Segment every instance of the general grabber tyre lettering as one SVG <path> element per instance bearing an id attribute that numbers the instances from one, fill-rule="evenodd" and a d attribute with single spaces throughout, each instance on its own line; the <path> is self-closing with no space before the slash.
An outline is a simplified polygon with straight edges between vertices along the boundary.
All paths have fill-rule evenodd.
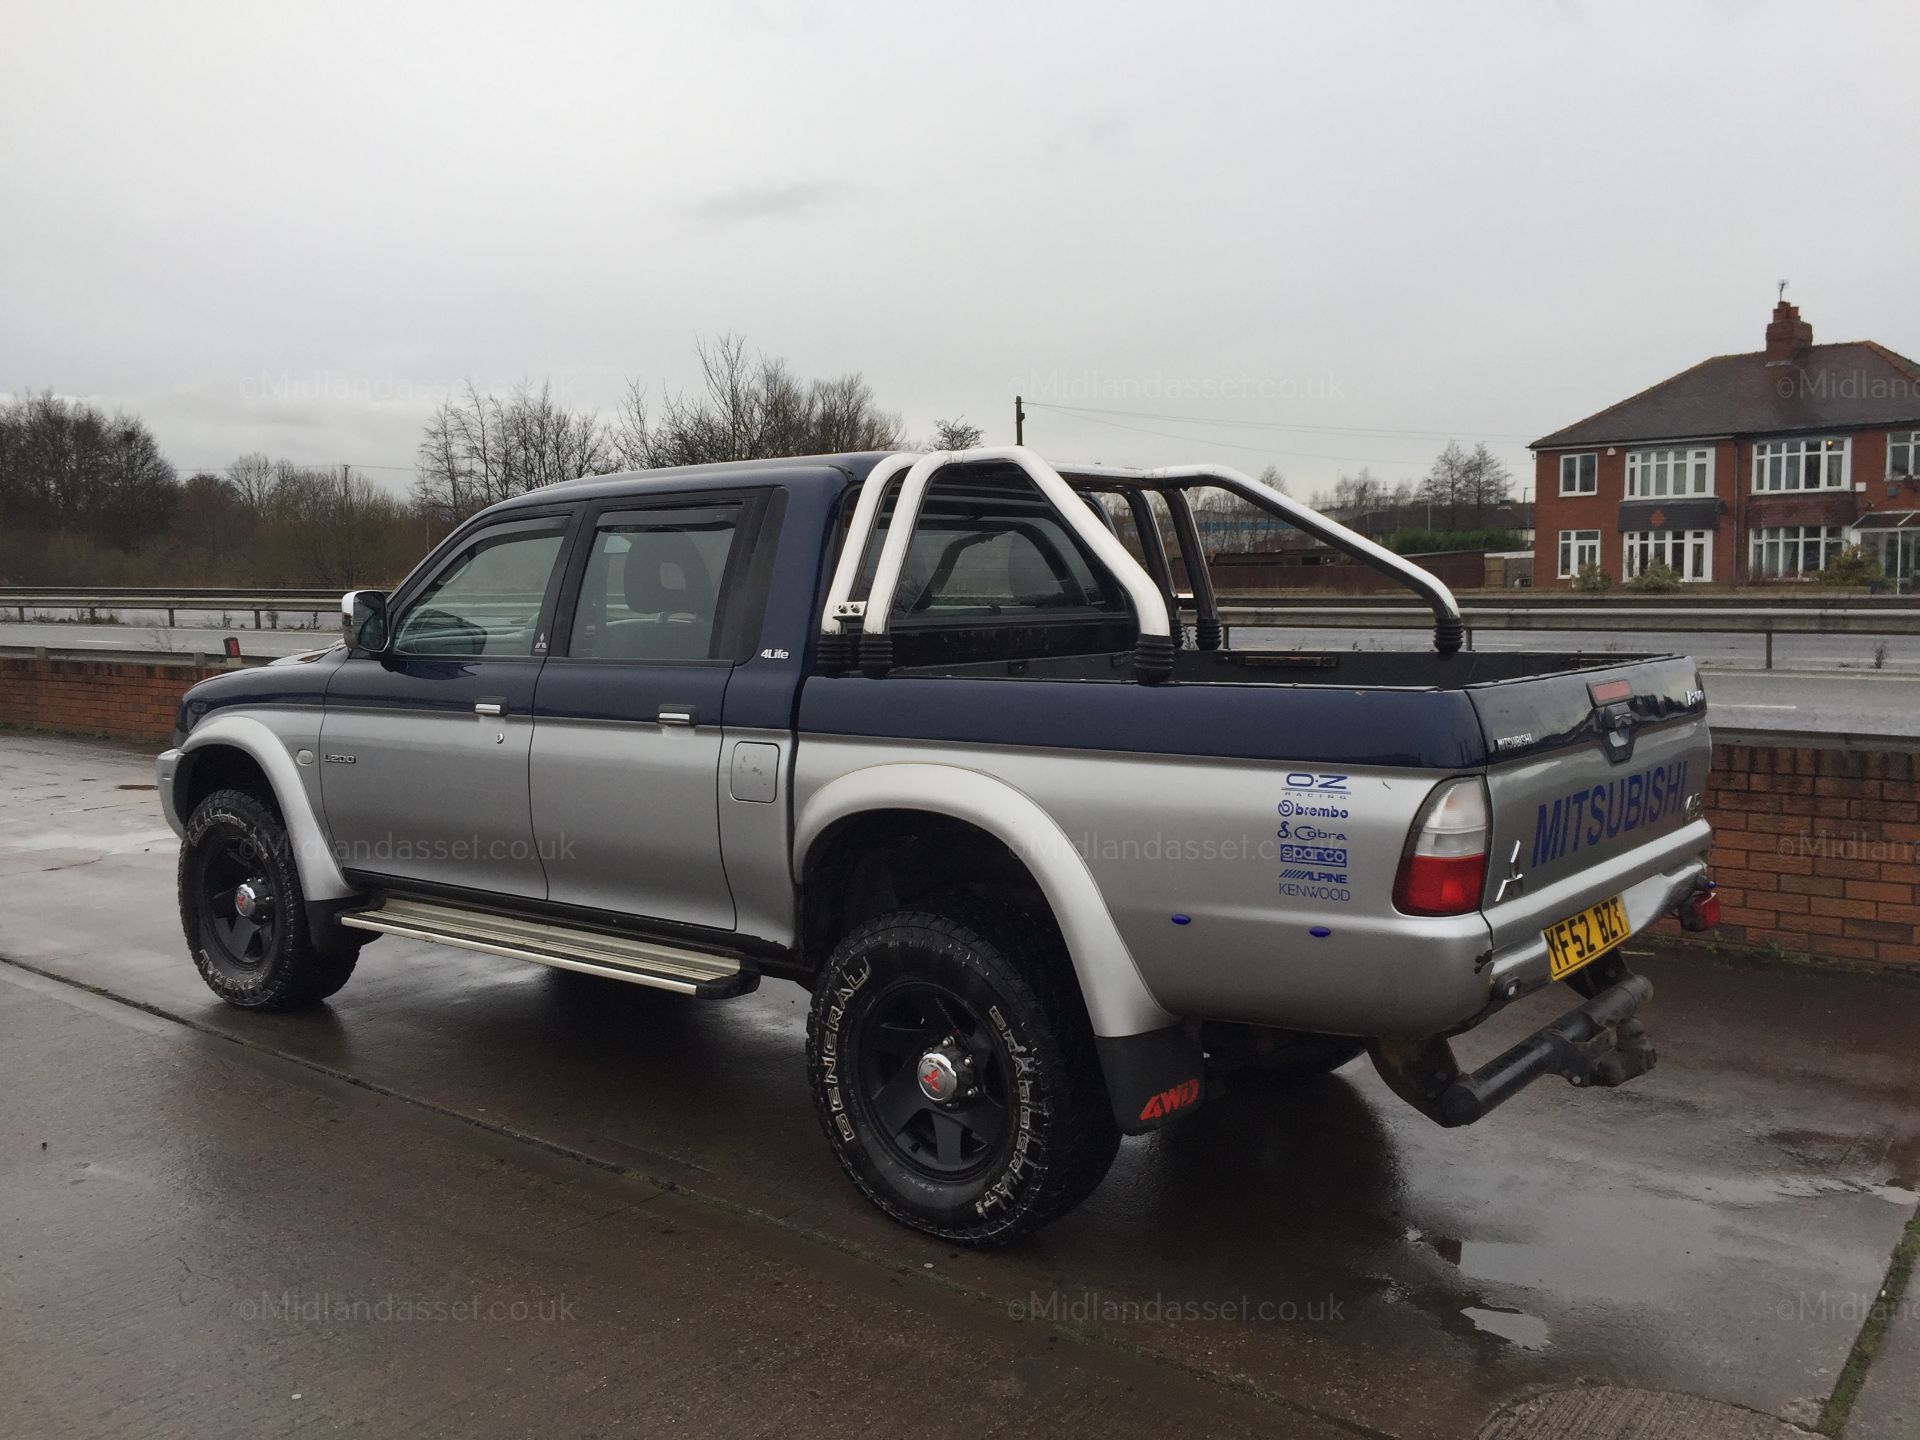
<path id="1" fill-rule="evenodd" d="M 897 911 L 863 922 L 841 940 L 819 977 L 809 1017 L 808 1066 L 817 1111 L 837 1158 L 859 1189 L 890 1218 L 943 1240 L 983 1249 L 1010 1244 L 1079 1204 L 1103 1179 L 1120 1142 L 1071 964 L 1051 924 L 1019 912 L 972 902 L 955 902 L 944 911 Z"/>
<path id="2" fill-rule="evenodd" d="M 278 1010 L 315 1004 L 338 991 L 352 974 L 358 955 L 358 943 L 325 948 L 315 943 L 308 927 L 303 895 L 287 832 L 275 811 L 248 792 L 230 789 L 214 792 L 200 802 L 186 825 L 178 868 L 178 893 L 183 930 L 197 969 L 210 988 L 225 1001 L 240 1008 Z"/>

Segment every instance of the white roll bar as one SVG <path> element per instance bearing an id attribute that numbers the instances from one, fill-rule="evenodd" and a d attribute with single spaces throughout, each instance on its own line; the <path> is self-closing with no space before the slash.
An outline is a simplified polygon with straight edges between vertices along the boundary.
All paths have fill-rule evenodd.
<path id="1" fill-rule="evenodd" d="M 1435 648 L 1444 655 L 1456 652 L 1464 640 L 1464 623 L 1452 591 L 1431 572 L 1264 483 L 1226 466 L 1197 465 L 1138 470 L 1094 465 L 1067 467 L 1063 474 L 1092 479 L 1118 480 L 1139 484 L 1185 488 L 1197 483 L 1213 483 L 1284 519 L 1297 528 L 1397 578 L 1426 599 L 1435 614 Z"/>
<path id="2" fill-rule="evenodd" d="M 1172 668 L 1174 616 L 1157 583 L 1071 485 L 1070 478 L 1176 491 L 1203 484 L 1218 485 L 1328 544 L 1391 575 L 1426 599 L 1435 612 L 1435 648 L 1444 655 L 1456 652 L 1464 640 L 1464 625 L 1451 590 L 1429 571 L 1254 478 L 1227 467 L 1202 465 L 1140 469 L 1092 465 L 1057 469 L 1023 445 L 889 455 L 874 465 L 862 486 L 828 592 L 821 628 L 831 669 L 849 660 L 855 619 L 862 655 L 882 674 L 891 662 L 890 622 L 892 603 L 928 488 L 937 472 L 952 466 L 1011 464 L 1026 474 L 1064 522 L 1125 589 L 1140 630 L 1135 667 L 1144 680 L 1164 679 Z M 852 590 L 884 500 L 901 473 L 899 496 L 885 534 L 872 585 L 864 602 L 851 600 Z M 1204 557 L 1195 554 L 1188 563 L 1204 566 Z"/>
<path id="3" fill-rule="evenodd" d="M 1169 638 L 1172 624 L 1164 597 L 1156 582 L 1055 469 L 1025 446 L 979 447 L 961 452 L 934 452 L 919 458 L 908 471 L 887 533 L 865 609 L 863 634 L 880 635 L 888 632 L 892 599 L 926 492 L 934 474 L 947 466 L 992 463 L 1015 464 L 1025 472 L 1063 520 L 1125 588 L 1142 636 Z"/>
<path id="4" fill-rule="evenodd" d="M 874 525 L 882 502 L 895 476 L 909 469 L 918 457 L 909 451 L 886 456 L 869 471 L 858 497 L 850 523 L 846 542 L 839 557 L 826 600 L 822 633 L 828 635 L 839 634 L 843 611 L 850 596 L 866 546 L 866 538 Z"/>

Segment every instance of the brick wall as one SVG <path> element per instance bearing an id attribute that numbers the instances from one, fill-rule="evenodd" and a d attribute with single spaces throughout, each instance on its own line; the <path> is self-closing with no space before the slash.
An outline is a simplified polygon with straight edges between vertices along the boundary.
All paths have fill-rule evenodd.
<path id="1" fill-rule="evenodd" d="M 14 656 L 0 658 L 0 723 L 162 744 L 171 737 L 178 699 L 194 682 L 224 671 L 192 664 L 75 660 Z"/>
<path id="2" fill-rule="evenodd" d="M 1920 968 L 1920 754 L 1896 752 L 1716 744 L 1707 794 L 1708 816 L 1717 831 L 1712 870 L 1719 882 L 1724 918 L 1716 938 L 1831 959 Z"/>

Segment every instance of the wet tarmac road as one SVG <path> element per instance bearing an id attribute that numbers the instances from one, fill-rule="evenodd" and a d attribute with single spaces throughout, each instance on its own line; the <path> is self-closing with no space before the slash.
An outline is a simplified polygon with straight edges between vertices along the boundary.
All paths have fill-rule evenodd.
<path id="1" fill-rule="evenodd" d="M 1126 1145 L 1110 1179 L 1081 1210 L 1015 1252 L 984 1258 L 925 1242 L 874 1215 L 842 1179 L 817 1131 L 801 1079 L 802 992 L 777 982 L 742 1000 L 702 1004 L 455 951 L 382 940 L 332 1005 L 304 1016 L 247 1016 L 216 1003 L 186 962 L 172 907 L 173 854 L 140 755 L 97 745 L 0 732 L 0 953 L 31 968 L 0 965 L 1 1208 L 0 1405 L 29 1406 L 10 1431 L 48 1434 L 80 1389 L 97 1405 L 69 1433 L 155 1433 L 157 1392 L 174 1421 L 210 1405 L 252 1433 L 292 1419 L 384 1414 L 431 1431 L 655 1427 L 719 1433 L 921 1428 L 936 1433 L 1016 1433 L 1066 1423 L 1115 1431 L 1466 1436 L 1516 1396 L 1588 1381 L 1695 1393 L 1808 1424 L 1831 1393 L 1915 1200 L 1920 1166 L 1920 986 L 1892 980 L 1649 955 L 1660 1070 L 1606 1095 L 1541 1084 L 1472 1131 L 1443 1132 L 1390 1098 L 1365 1064 L 1293 1090 L 1243 1085 L 1181 1127 Z M 258 1296 L 445 1297 L 476 1286 L 507 1302 L 578 1296 L 576 1324 L 397 1324 L 272 1317 Z M 1544 995 L 1463 1046 L 1481 1057 L 1561 1008 Z"/>

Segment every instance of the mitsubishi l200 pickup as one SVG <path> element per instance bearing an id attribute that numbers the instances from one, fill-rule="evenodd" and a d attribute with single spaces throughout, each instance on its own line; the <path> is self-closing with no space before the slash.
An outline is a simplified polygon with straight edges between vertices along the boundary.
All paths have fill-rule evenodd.
<path id="1" fill-rule="evenodd" d="M 175 743 L 158 761 L 159 798 L 180 836 L 179 902 L 188 948 L 207 985 L 234 1006 L 273 1009 L 321 1002 L 349 980 L 363 944 L 382 934 L 434 941 L 702 998 L 738 996 L 774 976 L 810 990 L 805 1069 L 826 1139 L 852 1182 L 889 1217 L 955 1244 L 1001 1246 L 1061 1215 L 1099 1185 L 1123 1136 L 1177 1122 L 1205 1101 L 1209 1067 L 1314 1074 L 1368 1053 L 1394 1093 L 1444 1126 L 1471 1123 L 1546 1074 L 1595 1088 L 1628 1082 L 1655 1061 L 1638 1012 L 1651 990 L 1623 961 L 1621 942 L 1666 914 L 1697 930 L 1717 920 L 1702 807 L 1710 750 L 1697 667 L 1685 657 L 1472 651 L 1453 595 L 1429 573 L 1263 484 L 1229 469 L 1054 466 L 1024 447 L 761 461 L 588 478 L 508 499 L 461 524 L 393 592 L 351 591 L 333 648 L 203 681 L 182 699 Z M 1426 651 L 1278 650 L 1228 644 L 1192 498 L 1219 489 L 1403 582 L 1433 611 Z M 1522 996 L 1561 986 L 1567 1013 L 1487 1064 L 1464 1070 L 1449 1042 Z"/>

